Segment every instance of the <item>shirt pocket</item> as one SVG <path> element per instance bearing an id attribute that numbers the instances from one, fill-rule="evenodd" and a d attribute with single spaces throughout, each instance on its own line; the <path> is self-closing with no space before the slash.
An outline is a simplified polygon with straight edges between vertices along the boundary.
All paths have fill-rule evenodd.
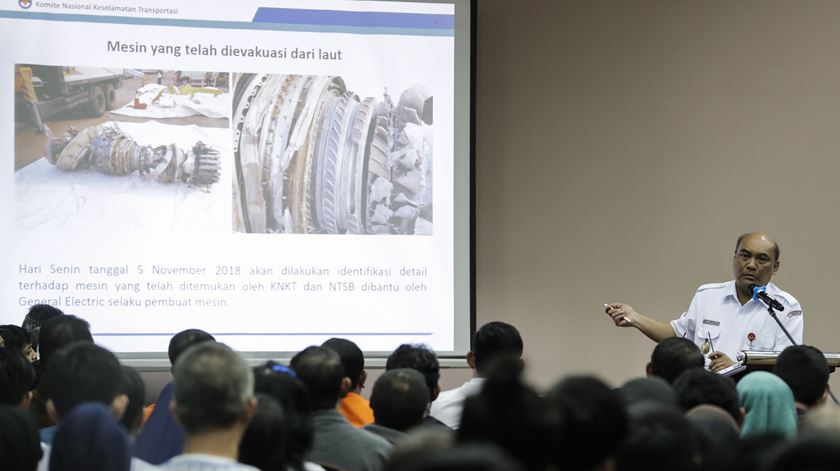
<path id="1" fill-rule="evenodd" d="M 770 328 L 766 328 L 758 331 L 754 330 L 747 333 L 744 342 L 744 348 L 755 351 L 773 351 L 775 347 L 775 329 Z M 751 341 L 750 339 L 751 335 L 755 337 Z"/>
<path id="2" fill-rule="evenodd" d="M 700 324 L 697 334 L 698 337 L 696 342 L 700 348 L 702 353 L 705 355 L 719 349 L 719 344 L 721 329 L 719 325 Z M 708 344 L 708 350 L 706 347 Z"/>

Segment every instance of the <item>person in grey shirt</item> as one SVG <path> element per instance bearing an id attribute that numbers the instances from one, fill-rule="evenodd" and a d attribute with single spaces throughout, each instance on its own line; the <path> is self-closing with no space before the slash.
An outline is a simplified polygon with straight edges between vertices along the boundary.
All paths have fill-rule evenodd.
<path id="1" fill-rule="evenodd" d="M 391 447 L 388 441 L 367 431 L 354 428 L 337 409 L 340 391 L 349 387 L 351 379 L 344 374 L 340 358 L 334 351 L 321 347 L 311 346 L 296 354 L 289 364 L 308 389 L 313 411 L 314 444 L 308 455 L 306 460 L 328 467 L 341 469 L 347 471 L 378 471 L 384 469 L 386 457 Z"/>

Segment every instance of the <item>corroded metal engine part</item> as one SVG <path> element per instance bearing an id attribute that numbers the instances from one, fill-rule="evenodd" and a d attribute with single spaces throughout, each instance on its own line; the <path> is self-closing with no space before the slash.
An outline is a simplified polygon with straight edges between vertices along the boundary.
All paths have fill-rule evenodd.
<path id="1" fill-rule="evenodd" d="M 431 118 L 432 96 L 424 86 L 416 85 L 404 91 L 395 106 L 386 92 L 380 101 L 372 97 L 362 98 L 348 89 L 341 77 L 252 74 L 237 75 L 233 103 L 235 177 L 233 183 L 234 229 L 241 232 L 264 233 L 432 234 L 432 143 Z"/>
<path id="2" fill-rule="evenodd" d="M 47 159 L 57 167 L 66 171 L 80 170 L 92 167 L 104 174 L 121 176 L 137 172 L 142 176 L 150 176 L 163 183 L 185 182 L 191 185 L 206 187 L 219 181 L 221 170 L 221 159 L 218 150 L 199 141 L 190 149 L 186 151 L 173 144 L 155 147 L 141 145 L 125 134 L 115 125 L 101 125 L 89 127 L 81 131 L 70 130 L 62 139 L 51 139 L 47 148 Z"/>

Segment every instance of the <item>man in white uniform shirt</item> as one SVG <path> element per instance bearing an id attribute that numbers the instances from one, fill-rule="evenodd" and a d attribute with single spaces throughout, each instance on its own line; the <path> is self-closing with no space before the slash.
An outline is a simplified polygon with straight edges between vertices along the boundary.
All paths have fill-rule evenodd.
<path id="1" fill-rule="evenodd" d="M 738 352 L 742 350 L 781 351 L 792 343 L 770 316 L 763 301 L 754 298 L 753 288 L 766 286 L 766 293 L 781 303 L 785 310 L 776 314 L 797 343 L 802 343 L 803 319 L 801 307 L 796 299 L 769 281 L 779 268 L 779 246 L 766 234 L 758 233 L 743 234 L 738 240 L 733 260 L 734 281 L 702 285 L 697 291 L 687 311 L 679 318 L 670 322 L 661 322 L 637 313 L 630 305 L 620 303 L 609 304 L 605 310 L 617 326 L 634 327 L 656 342 L 672 336 L 678 336 L 688 338 L 698 345 L 704 353 L 708 353 L 710 370 L 717 371 L 732 365 Z"/>

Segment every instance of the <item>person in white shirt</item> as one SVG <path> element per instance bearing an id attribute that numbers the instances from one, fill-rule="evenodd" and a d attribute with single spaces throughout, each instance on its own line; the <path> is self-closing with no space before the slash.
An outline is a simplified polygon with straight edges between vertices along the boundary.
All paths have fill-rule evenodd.
<path id="1" fill-rule="evenodd" d="M 797 344 L 802 342 L 803 328 L 802 308 L 794 297 L 769 281 L 779 268 L 779 246 L 765 233 L 747 233 L 738 238 L 732 263 L 734 280 L 722 283 L 704 284 L 698 289 L 687 311 L 679 318 L 670 322 L 661 322 L 640 314 L 630 306 L 622 303 L 608 304 L 605 310 L 617 327 L 634 327 L 656 342 L 672 336 L 684 337 L 694 342 L 709 359 L 708 368 L 713 371 L 719 371 L 734 364 L 738 352 L 744 350 L 781 351 L 792 344 L 782 330 L 768 314 L 766 304 L 755 296 L 755 289 L 766 288 L 766 294 L 778 301 L 785 310 L 776 313 Z"/>
<path id="2" fill-rule="evenodd" d="M 465 399 L 480 392 L 486 375 L 496 359 L 502 356 L 514 356 L 519 359 L 522 368 L 523 339 L 517 329 L 512 325 L 499 321 L 486 324 L 477 331 L 473 338 L 472 349 L 466 356 L 467 363 L 473 371 L 474 377 L 460 387 L 440 393 L 436 400 L 432 404 L 429 414 L 449 427 L 457 430 L 460 425 L 461 416 Z"/>

